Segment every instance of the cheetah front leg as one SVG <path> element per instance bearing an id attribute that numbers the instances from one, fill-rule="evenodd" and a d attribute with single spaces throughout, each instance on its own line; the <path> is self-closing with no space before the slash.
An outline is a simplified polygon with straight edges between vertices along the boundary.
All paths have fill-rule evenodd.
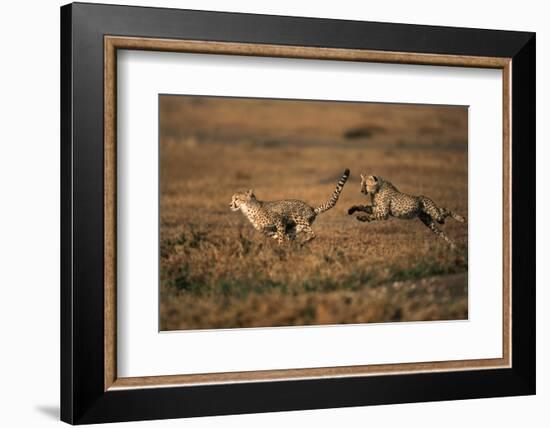
<path id="1" fill-rule="evenodd" d="M 363 222 L 379 221 L 388 219 L 389 215 L 385 215 L 379 214 L 381 215 L 374 214 L 371 214 L 367 215 L 360 215 L 356 217 L 357 220 Z"/>
<path id="2" fill-rule="evenodd" d="M 372 206 L 368 205 L 354 205 L 348 209 L 348 215 L 351 215 L 358 211 L 361 211 L 370 214 L 372 214 Z"/>
<path id="3" fill-rule="evenodd" d="M 389 205 L 387 206 L 378 206 L 373 209 L 372 213 L 368 213 L 367 215 L 360 215 L 356 217 L 357 220 L 363 222 L 377 221 L 384 220 L 388 219 L 389 215 Z"/>
<path id="4" fill-rule="evenodd" d="M 435 222 L 431 217 L 424 213 L 419 214 L 419 218 L 423 223 L 425 225 L 435 234 L 446 241 L 452 249 L 456 249 L 456 245 L 442 230 L 438 228 Z"/>

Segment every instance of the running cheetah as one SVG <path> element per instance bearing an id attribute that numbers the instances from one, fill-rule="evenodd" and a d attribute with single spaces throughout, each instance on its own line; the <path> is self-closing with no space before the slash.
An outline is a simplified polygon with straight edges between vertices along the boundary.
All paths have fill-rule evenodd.
<path id="1" fill-rule="evenodd" d="M 445 240 L 452 248 L 456 248 L 454 242 L 441 230 L 437 227 L 436 222 L 442 225 L 447 217 L 451 217 L 460 222 L 464 223 L 465 219 L 461 216 L 445 208 L 438 208 L 432 200 L 424 196 L 413 196 L 402 193 L 390 182 L 385 180 L 381 177 L 373 176 L 368 176 L 361 174 L 361 192 L 371 198 L 371 206 L 353 206 L 349 208 L 348 214 L 351 215 L 357 211 L 362 211 L 367 214 L 357 216 L 357 220 L 364 222 L 366 221 L 385 220 L 390 216 L 396 217 L 402 219 L 412 219 L 417 217 L 434 233 Z"/>
<path id="2" fill-rule="evenodd" d="M 311 227 L 317 216 L 335 206 L 343 187 L 349 176 L 350 172 L 347 168 L 339 180 L 335 189 L 329 200 L 315 208 L 300 200 L 259 201 L 251 190 L 235 193 L 230 204 L 230 209 L 234 211 L 240 210 L 248 219 L 257 230 L 277 240 L 279 244 L 295 239 L 297 233 L 303 232 L 306 236 L 304 244 L 315 238 L 315 234 Z"/>

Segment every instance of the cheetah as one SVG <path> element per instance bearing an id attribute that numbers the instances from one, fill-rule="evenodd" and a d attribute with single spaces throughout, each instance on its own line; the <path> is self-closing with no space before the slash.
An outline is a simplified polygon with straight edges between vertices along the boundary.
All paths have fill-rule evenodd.
<path id="1" fill-rule="evenodd" d="M 463 217 L 445 208 L 440 208 L 430 199 L 424 196 L 413 196 L 400 192 L 392 183 L 377 176 L 368 176 L 361 174 L 361 193 L 371 197 L 371 205 L 365 206 L 353 206 L 349 208 L 348 213 L 350 216 L 359 210 L 367 214 L 356 216 L 357 220 L 364 222 L 368 221 L 385 220 L 390 216 L 396 217 L 400 219 L 412 219 L 418 217 L 422 222 L 426 226 L 435 234 L 446 241 L 453 249 L 457 247 L 454 243 L 443 231 L 438 228 L 436 223 L 443 224 L 446 218 L 450 217 L 462 223 L 466 221 Z"/>
<path id="2" fill-rule="evenodd" d="M 229 208 L 233 211 L 241 211 L 248 219 L 256 230 L 260 231 L 266 236 L 276 239 L 279 245 L 286 241 L 294 240 L 298 232 L 307 235 L 301 244 L 305 244 L 315 238 L 315 234 L 311 227 L 318 215 L 334 207 L 349 176 L 350 172 L 347 168 L 339 180 L 335 189 L 330 198 L 324 203 L 315 208 L 300 200 L 261 201 L 257 199 L 252 190 L 235 193 L 232 198 Z"/>

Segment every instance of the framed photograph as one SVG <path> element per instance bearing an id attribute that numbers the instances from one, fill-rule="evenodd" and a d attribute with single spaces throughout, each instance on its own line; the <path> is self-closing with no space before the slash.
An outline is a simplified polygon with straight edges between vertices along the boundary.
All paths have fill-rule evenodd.
<path id="1" fill-rule="evenodd" d="M 533 33 L 76 3 L 61 7 L 61 248 L 61 419 L 76 424 L 535 394 L 535 37 Z"/>

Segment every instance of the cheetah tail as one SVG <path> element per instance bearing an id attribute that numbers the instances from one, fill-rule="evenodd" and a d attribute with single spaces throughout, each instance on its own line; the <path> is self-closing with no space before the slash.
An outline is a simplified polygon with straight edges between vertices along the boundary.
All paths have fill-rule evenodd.
<path id="1" fill-rule="evenodd" d="M 324 212 L 334 207 L 339 197 L 344 185 L 346 182 L 350 174 L 350 170 L 347 168 L 339 180 L 335 189 L 329 200 L 314 209 L 316 215 Z"/>

